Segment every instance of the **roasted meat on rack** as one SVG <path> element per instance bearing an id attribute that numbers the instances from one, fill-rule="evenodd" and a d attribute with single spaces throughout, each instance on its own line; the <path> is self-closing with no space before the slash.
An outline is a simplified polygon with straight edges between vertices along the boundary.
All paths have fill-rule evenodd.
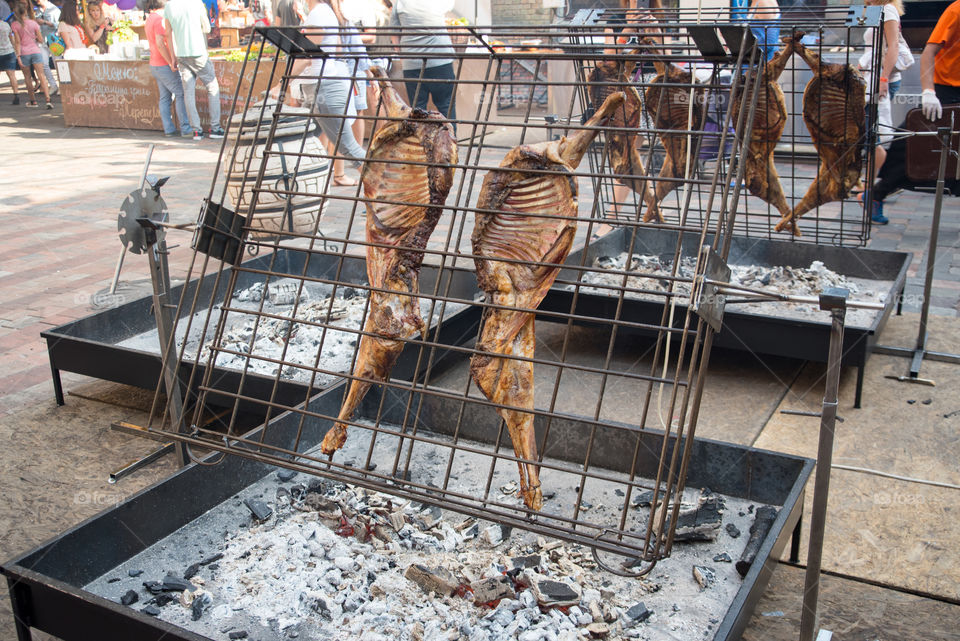
<path id="1" fill-rule="evenodd" d="M 370 145 L 362 177 L 366 205 L 367 275 L 371 287 L 368 310 L 349 388 L 336 422 L 323 439 L 322 452 L 330 456 L 345 443 L 347 422 L 372 384 L 386 380 L 404 346 L 404 340 L 424 330 L 418 295 L 418 281 L 425 247 L 440 217 L 451 186 L 457 157 L 456 141 L 451 124 L 441 114 L 411 108 L 402 101 L 383 72 L 373 68 L 382 90 L 383 102 L 389 121 L 377 131 Z"/>
<path id="2" fill-rule="evenodd" d="M 573 172 L 599 131 L 597 127 L 619 111 L 624 101 L 624 93 L 611 94 L 586 123 L 587 128 L 557 141 L 518 146 L 509 151 L 499 167 L 485 175 L 477 206 L 477 220 L 471 237 L 479 285 L 486 295 L 482 326 L 470 367 L 472 377 L 484 395 L 498 406 L 497 411 L 506 424 L 518 461 L 520 476 L 520 495 L 527 507 L 538 511 L 542 505 L 534 421 L 534 373 L 532 360 L 535 347 L 534 312 L 552 285 L 563 262 L 569 254 L 576 230 L 578 186 Z"/>
<path id="3" fill-rule="evenodd" d="M 865 134 L 865 83 L 859 71 L 849 64 L 824 63 L 818 54 L 810 50 L 799 41 L 802 34 L 797 32 L 790 40 L 796 53 L 804 59 L 814 74 L 805 89 L 803 99 L 803 118 L 820 157 L 820 162 L 816 178 L 791 213 L 780 220 L 776 227 L 777 232 L 789 227 L 795 236 L 800 236 L 796 220 L 805 213 L 825 203 L 844 199 L 859 181 L 863 157 L 862 150 Z"/>

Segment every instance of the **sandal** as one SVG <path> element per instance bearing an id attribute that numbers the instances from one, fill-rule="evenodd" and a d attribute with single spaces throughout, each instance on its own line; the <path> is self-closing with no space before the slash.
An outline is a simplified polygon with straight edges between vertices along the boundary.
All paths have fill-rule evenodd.
<path id="1" fill-rule="evenodd" d="M 31 100 L 27 102 L 26 101 L 26 106 L 29 107 L 38 107 L 36 100 Z"/>
<path id="2" fill-rule="evenodd" d="M 333 180 L 335 185 L 340 186 L 355 186 L 358 184 L 356 180 L 348 177 L 344 174 L 334 175 Z"/>

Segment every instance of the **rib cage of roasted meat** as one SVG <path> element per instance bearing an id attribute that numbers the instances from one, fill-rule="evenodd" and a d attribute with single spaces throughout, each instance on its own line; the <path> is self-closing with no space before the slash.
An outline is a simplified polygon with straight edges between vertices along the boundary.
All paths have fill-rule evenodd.
<path id="1" fill-rule="evenodd" d="M 425 247 L 439 219 L 452 182 L 458 152 L 452 126 L 438 113 L 412 109 L 402 101 L 383 72 L 375 68 L 374 72 L 380 83 L 386 114 L 393 119 L 378 130 L 370 144 L 362 178 L 367 210 L 366 238 L 369 243 L 366 260 L 368 279 L 371 287 L 387 290 L 370 292 L 368 310 L 350 384 L 336 422 L 323 439 L 322 452 L 330 456 L 345 443 L 348 421 L 372 383 L 386 380 L 404 345 L 404 340 L 423 330 L 418 296 L 418 280 Z"/>
<path id="2" fill-rule="evenodd" d="M 796 220 L 805 213 L 823 204 L 845 198 L 858 182 L 862 163 L 862 145 L 865 134 L 865 84 L 859 72 L 851 65 L 822 62 L 819 55 L 809 49 L 800 42 L 800 34 L 793 34 L 792 47 L 806 62 L 814 74 L 805 89 L 803 99 L 803 118 L 820 158 L 817 176 L 793 211 L 778 222 L 776 232 L 789 226 L 794 235 L 800 236 Z"/>
<path id="3" fill-rule="evenodd" d="M 692 75 L 669 62 L 653 59 L 657 75 L 651 82 L 645 93 L 645 105 L 655 128 L 665 131 L 658 134 L 665 151 L 665 157 L 656 186 L 655 195 L 658 203 L 680 184 L 677 180 L 686 177 L 687 146 L 692 139 L 686 132 L 700 130 L 704 122 L 704 91 L 700 88 L 694 89 L 692 116 L 690 108 Z M 694 164 L 697 158 L 691 149 L 690 163 Z"/>
<path id="4" fill-rule="evenodd" d="M 625 97 L 623 104 L 609 119 L 608 127 L 635 130 L 639 127 L 642 109 L 639 93 L 632 85 L 630 77 L 634 69 L 633 63 L 621 61 L 599 62 L 590 73 L 588 89 L 591 102 L 595 107 L 603 104 L 608 97 L 615 93 L 623 93 Z M 618 180 L 640 195 L 647 207 L 643 217 L 644 223 L 654 219 L 663 220 L 651 184 L 637 148 L 637 134 L 611 131 L 605 133 L 607 153 L 611 169 L 620 176 Z"/>
<path id="5" fill-rule="evenodd" d="M 485 175 L 477 206 L 479 211 L 471 238 L 479 285 L 486 294 L 486 302 L 498 307 L 485 307 L 481 331 L 470 367 L 472 377 L 486 398 L 500 406 L 497 410 L 507 426 L 519 464 L 521 497 L 530 509 L 540 510 L 542 502 L 534 429 L 534 370 L 531 360 L 535 346 L 534 312 L 553 283 L 562 263 L 569 253 L 576 229 L 578 187 L 573 172 L 599 130 L 585 129 L 558 141 L 518 146 L 507 153 L 499 168 Z M 586 125 L 595 128 L 619 109 L 625 98 L 621 92 L 608 97 Z M 535 173 L 538 169 L 556 173 Z"/>
<path id="6" fill-rule="evenodd" d="M 755 112 L 750 136 L 743 154 L 745 183 L 750 193 L 775 207 L 783 217 L 789 216 L 791 209 L 788 203 L 774 163 L 774 150 L 781 137 L 787 122 L 787 111 L 783 92 L 778 80 L 793 52 L 793 45 L 791 40 L 769 61 L 757 70 L 749 70 L 732 94 L 734 123 L 739 121 L 741 107 L 748 108 L 750 102 L 742 103 L 743 86 L 754 86 L 757 92 Z M 749 82 L 758 71 L 760 75 L 756 86 Z"/>

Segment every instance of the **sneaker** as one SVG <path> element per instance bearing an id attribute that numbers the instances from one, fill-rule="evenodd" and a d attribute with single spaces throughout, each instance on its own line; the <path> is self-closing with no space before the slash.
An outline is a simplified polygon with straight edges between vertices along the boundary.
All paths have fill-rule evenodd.
<path id="1" fill-rule="evenodd" d="M 199 141 L 203 139 L 203 132 L 200 130 L 194 130 L 192 136 L 194 141 Z"/>
<path id="2" fill-rule="evenodd" d="M 20 98 L 18 94 L 14 94 L 13 100 L 12 101 L 12 105 L 19 105 L 20 103 Z"/>
<path id="3" fill-rule="evenodd" d="M 47 101 L 46 104 L 46 108 L 47 110 L 51 110 L 54 108 L 52 103 L 49 101 Z"/>
<path id="4" fill-rule="evenodd" d="M 187 130 L 189 131 L 182 132 L 180 133 L 180 137 L 185 138 L 191 138 L 195 135 L 194 134 L 193 130 Z"/>
<path id="5" fill-rule="evenodd" d="M 225 133 L 223 128 L 219 126 L 211 127 L 209 134 L 209 138 L 214 139 L 221 139 L 224 137 Z"/>
<path id="6" fill-rule="evenodd" d="M 872 211 L 871 220 L 872 224 L 885 225 L 889 223 L 889 219 L 883 215 L 883 201 L 874 201 L 872 204 Z"/>
<path id="7" fill-rule="evenodd" d="M 60 91 L 58 86 L 55 86 L 50 89 L 50 95 L 51 97 L 57 95 Z"/>
<path id="8" fill-rule="evenodd" d="M 164 132 L 164 137 L 173 137 L 178 135 L 178 131 L 173 131 L 169 132 Z M 192 136 L 192 132 L 190 135 Z"/>
<path id="9" fill-rule="evenodd" d="M 31 100 L 27 102 L 25 106 L 28 107 L 34 108 L 38 107 L 36 100 Z"/>

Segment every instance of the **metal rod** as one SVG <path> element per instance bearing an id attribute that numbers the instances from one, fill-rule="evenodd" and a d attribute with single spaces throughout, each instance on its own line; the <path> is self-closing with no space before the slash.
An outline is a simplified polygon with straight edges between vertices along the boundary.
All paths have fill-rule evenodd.
<path id="1" fill-rule="evenodd" d="M 822 557 L 837 410 L 846 305 L 845 294 L 839 304 L 831 308 L 831 329 L 825 389 L 822 407 L 814 491 L 807 558 L 801 622 L 800 641 L 814 641 L 819 625 L 818 605 Z"/>
<path id="2" fill-rule="evenodd" d="M 114 472 L 110 473 L 108 483 L 113 484 L 125 477 L 159 460 L 168 454 L 174 452 L 178 444 L 172 442 L 168 442 L 147 455 L 130 463 Z"/>

